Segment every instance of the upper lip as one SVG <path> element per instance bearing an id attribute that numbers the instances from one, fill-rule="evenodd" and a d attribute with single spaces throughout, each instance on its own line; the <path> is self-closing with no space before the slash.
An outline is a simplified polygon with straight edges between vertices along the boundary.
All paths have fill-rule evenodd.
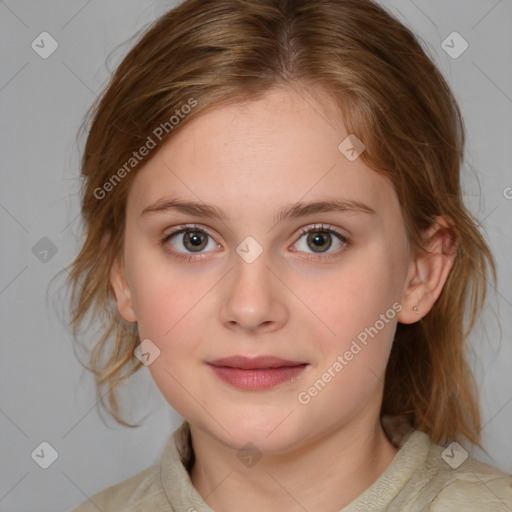
<path id="1" fill-rule="evenodd" d="M 260 369 L 269 368 L 292 367 L 306 364 L 306 363 L 298 361 L 287 360 L 272 356 L 260 356 L 252 358 L 237 355 L 235 356 L 227 357 L 209 361 L 208 364 L 218 367 L 227 367 L 243 369 Z"/>

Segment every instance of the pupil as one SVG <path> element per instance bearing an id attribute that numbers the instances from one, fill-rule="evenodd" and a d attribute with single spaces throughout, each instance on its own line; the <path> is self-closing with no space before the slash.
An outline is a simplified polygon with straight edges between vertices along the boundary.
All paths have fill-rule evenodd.
<path id="1" fill-rule="evenodd" d="M 314 245 L 313 249 L 317 252 L 321 252 L 316 250 L 318 249 L 328 249 L 331 245 L 330 239 L 326 247 L 322 247 L 326 242 L 325 243 L 326 238 L 328 235 L 328 233 L 324 231 L 321 232 L 315 232 L 316 234 L 314 236 L 310 234 L 310 241 L 312 241 Z"/>
<path id="2" fill-rule="evenodd" d="M 201 235 L 200 235 L 196 233 L 191 235 L 190 233 L 186 233 L 186 242 L 190 242 L 196 248 L 202 245 L 204 242 L 202 239 Z"/>

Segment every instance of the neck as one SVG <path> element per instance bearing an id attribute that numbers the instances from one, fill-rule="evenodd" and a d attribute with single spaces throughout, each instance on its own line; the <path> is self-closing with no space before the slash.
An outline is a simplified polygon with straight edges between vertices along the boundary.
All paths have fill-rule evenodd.
<path id="1" fill-rule="evenodd" d="M 339 510 L 348 505 L 376 481 L 392 461 L 398 449 L 387 438 L 377 417 L 373 422 L 355 420 L 293 451 L 278 455 L 264 455 L 256 464 L 247 468 L 236 462 L 236 450 L 221 443 L 205 432 L 191 427 L 193 447 L 196 459 L 190 475 L 193 484 L 211 508 L 218 512 L 231 512 L 240 509 L 240 504 L 248 512 L 264 510 L 271 512 L 280 510 L 317 512 L 329 510 Z"/>

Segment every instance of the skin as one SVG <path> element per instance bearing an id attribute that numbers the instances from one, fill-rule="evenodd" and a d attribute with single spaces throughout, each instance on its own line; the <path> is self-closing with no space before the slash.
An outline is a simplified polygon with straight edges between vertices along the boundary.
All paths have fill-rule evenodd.
<path id="1" fill-rule="evenodd" d="M 328 99 L 303 90 L 286 88 L 270 91 L 261 100 L 219 108 L 199 116 L 173 137 L 136 174 L 128 195 L 124 249 L 110 271 L 119 311 L 128 322 L 137 322 L 141 340 L 149 338 L 162 352 L 148 368 L 157 385 L 172 407 L 190 423 L 196 461 L 190 475 L 192 483 L 215 511 L 255 510 L 336 511 L 352 502 L 382 474 L 398 451 L 385 436 L 379 418 L 385 370 L 397 322 L 414 323 L 429 311 L 441 291 L 453 261 L 443 217 L 428 232 L 430 252 L 413 252 L 409 245 L 398 199 L 390 182 L 366 166 L 361 157 L 351 163 L 337 148 L 348 134 Z M 309 363 L 296 379 L 264 391 L 239 390 L 220 380 L 205 362 L 232 355 L 269 355 Z M 308 404 L 300 403 L 297 397 L 325 373 L 363 330 L 373 325 L 396 302 L 403 308 Z M 290 203 L 332 199 L 360 201 L 375 211 L 317 213 L 275 224 L 274 212 Z M 140 214 L 145 208 L 166 197 L 210 203 L 225 209 L 229 221 L 169 211 Z M 327 224 L 349 240 L 348 246 L 331 234 L 331 247 L 318 254 L 300 229 L 320 223 Z M 194 253 L 192 244 L 184 245 L 184 234 L 161 243 L 170 230 L 192 222 L 211 234 L 201 253 Z M 264 251 L 251 263 L 246 262 L 235 250 L 247 236 L 252 236 Z M 248 441 L 254 444 L 263 457 L 252 467 L 246 467 L 236 455 Z M 195 257 L 190 262 L 171 256 L 169 249 Z"/>

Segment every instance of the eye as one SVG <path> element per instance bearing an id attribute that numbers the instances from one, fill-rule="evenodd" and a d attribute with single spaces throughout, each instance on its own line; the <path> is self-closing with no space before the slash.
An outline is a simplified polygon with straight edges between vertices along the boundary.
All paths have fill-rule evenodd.
<path id="1" fill-rule="evenodd" d="M 195 226 L 183 226 L 167 234 L 162 241 L 162 245 L 166 246 L 166 250 L 174 256 L 185 259 L 189 261 L 194 258 L 194 253 L 201 254 L 204 250 L 204 249 L 209 247 L 213 249 L 222 247 L 218 244 L 214 243 L 213 238 L 205 230 L 194 225 Z M 175 250 L 169 247 L 170 244 L 179 250 Z M 177 242 L 170 243 L 175 238 Z M 212 241 L 210 244 L 208 240 L 209 237 Z"/>
<path id="2" fill-rule="evenodd" d="M 329 226 L 321 224 L 304 228 L 300 231 L 301 236 L 299 240 L 295 245 L 298 247 L 297 251 L 306 252 L 309 248 L 313 251 L 307 255 L 308 259 L 336 256 L 349 244 L 348 240 L 340 233 Z M 333 251 L 327 252 L 333 245 L 338 247 Z M 302 244 L 301 242 L 303 238 L 305 239 Z M 316 253 L 320 256 L 315 256 Z"/>

